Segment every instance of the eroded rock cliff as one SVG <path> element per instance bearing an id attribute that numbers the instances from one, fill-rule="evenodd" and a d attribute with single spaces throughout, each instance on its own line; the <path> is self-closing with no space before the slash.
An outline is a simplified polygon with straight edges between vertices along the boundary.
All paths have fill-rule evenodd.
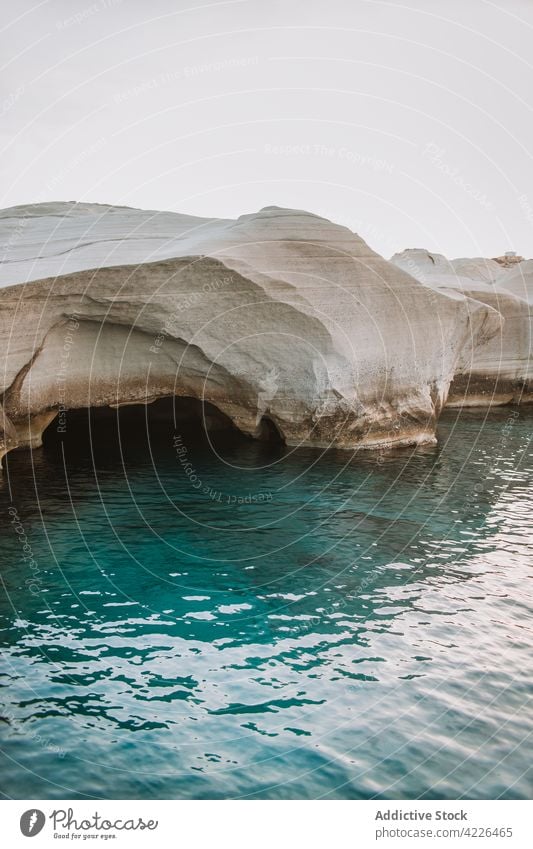
<path id="1" fill-rule="evenodd" d="M 428 287 L 439 291 L 456 292 L 466 298 L 468 309 L 476 309 L 477 304 L 482 303 L 500 314 L 502 320 L 496 333 L 483 337 L 479 332 L 466 341 L 446 403 L 451 406 L 485 406 L 533 401 L 533 367 L 532 350 L 533 308 L 524 297 L 517 297 L 526 293 L 527 285 L 524 271 L 520 272 L 519 268 L 530 264 L 526 262 L 503 275 L 500 266 L 492 260 L 475 259 L 447 260 L 441 255 L 419 249 L 402 251 L 390 260 L 401 268 L 408 269 Z M 500 274 L 494 277 L 494 265 Z M 507 286 L 502 285 L 507 276 Z"/>
<path id="2" fill-rule="evenodd" d="M 371 250 L 354 232 L 304 211 L 270 207 L 235 220 L 201 219 L 182 215 L 95 205 L 57 203 L 14 208 L 0 212 L 0 238 L 5 247 L 0 273 L 0 343 L 3 405 L 20 446 L 38 446 L 44 429 L 54 418 L 73 408 L 142 403 L 170 395 L 196 399 L 212 406 L 244 433 L 259 438 L 272 426 L 289 445 L 350 447 L 434 442 L 436 421 L 467 346 L 486 344 L 500 329 L 500 316 L 491 306 L 436 287 L 429 287 Z"/>

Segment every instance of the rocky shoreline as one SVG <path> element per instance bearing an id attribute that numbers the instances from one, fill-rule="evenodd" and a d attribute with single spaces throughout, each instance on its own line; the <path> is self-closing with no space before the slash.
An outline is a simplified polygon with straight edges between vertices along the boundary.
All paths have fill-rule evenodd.
<path id="1" fill-rule="evenodd" d="M 0 456 L 15 448 L 37 448 L 50 422 L 64 428 L 68 410 L 145 403 L 171 396 L 183 399 L 182 413 L 196 417 L 207 428 L 235 428 L 251 438 L 279 438 L 288 445 L 347 448 L 434 443 L 438 416 L 445 405 L 486 406 L 533 401 L 531 350 L 533 261 L 453 260 L 421 250 L 407 250 L 386 261 L 348 229 L 305 211 L 269 207 L 234 220 L 198 218 L 179 214 L 91 204 L 47 203 L 0 211 L 0 240 L 5 250 L 0 269 L 0 347 L 2 368 Z"/>

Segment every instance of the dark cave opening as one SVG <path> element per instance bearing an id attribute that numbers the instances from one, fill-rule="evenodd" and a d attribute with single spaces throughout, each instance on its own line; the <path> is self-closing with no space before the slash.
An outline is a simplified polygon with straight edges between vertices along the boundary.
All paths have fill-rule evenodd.
<path id="1" fill-rule="evenodd" d="M 267 416 L 263 416 L 260 422 L 258 438 L 260 441 L 269 443 L 273 445 L 280 445 L 284 444 L 284 440 L 278 428 L 271 418 Z"/>
<path id="2" fill-rule="evenodd" d="M 88 450 L 92 452 L 123 450 L 127 448 L 142 447 L 158 448 L 165 445 L 171 446 L 176 435 L 186 437 L 188 442 L 236 442 L 247 438 L 233 425 L 232 421 L 213 404 L 190 397 L 166 397 L 147 404 L 134 404 L 115 407 L 96 407 L 66 410 L 60 413 L 43 432 L 43 445 L 45 449 L 54 450 L 61 446 L 68 451 L 84 452 Z"/>

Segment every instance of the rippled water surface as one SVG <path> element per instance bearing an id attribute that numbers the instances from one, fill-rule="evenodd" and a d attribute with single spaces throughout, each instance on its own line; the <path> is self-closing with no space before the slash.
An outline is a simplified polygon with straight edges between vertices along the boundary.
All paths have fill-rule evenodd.
<path id="1" fill-rule="evenodd" d="M 375 453 L 292 451 L 251 443 L 226 445 L 217 458 L 208 445 L 184 439 L 181 455 L 167 430 L 117 444 L 110 433 L 94 433 L 94 458 L 87 439 L 50 443 L 32 456 L 12 453 L 1 486 L 0 554 L 2 565 L 0 733 L 2 792 L 14 798 L 373 798 L 530 798 L 532 789 L 532 579 L 533 465 L 530 438 L 533 413 L 502 410 L 489 413 L 445 413 L 437 449 Z"/>

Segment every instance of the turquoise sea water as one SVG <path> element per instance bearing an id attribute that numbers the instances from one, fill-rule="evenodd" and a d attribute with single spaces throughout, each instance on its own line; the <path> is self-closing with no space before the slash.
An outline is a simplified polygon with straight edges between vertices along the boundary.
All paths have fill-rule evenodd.
<path id="1" fill-rule="evenodd" d="M 1 618 L 0 763 L 3 796 L 18 798 L 530 798 L 532 793 L 533 567 L 533 459 L 530 441 L 533 413 L 505 410 L 483 413 L 447 412 L 441 422 L 438 448 L 377 453 L 295 451 L 247 442 L 212 449 L 185 436 L 179 453 L 172 428 L 154 427 L 150 439 L 127 437 L 119 446 L 108 424 L 92 428 L 92 438 L 51 442 L 31 455 L 12 453 L 0 487 Z"/>

